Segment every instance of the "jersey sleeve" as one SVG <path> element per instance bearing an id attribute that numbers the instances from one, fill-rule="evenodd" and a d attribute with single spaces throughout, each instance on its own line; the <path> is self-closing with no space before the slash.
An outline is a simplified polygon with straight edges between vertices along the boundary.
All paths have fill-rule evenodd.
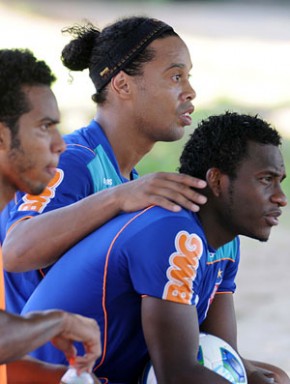
<path id="1" fill-rule="evenodd" d="M 60 162 L 55 175 L 41 195 L 36 196 L 28 194 L 17 193 L 17 203 L 11 210 L 10 216 L 7 223 L 6 228 L 9 228 L 18 221 L 28 217 L 36 216 L 44 212 L 48 212 L 61 207 L 69 205 L 93 193 L 93 183 L 90 172 L 87 166 L 90 160 L 95 156 L 93 152 L 87 149 L 71 147 L 61 155 Z"/>
<path id="2" fill-rule="evenodd" d="M 142 295 L 147 295 L 170 301 L 191 305 L 196 303 L 197 293 L 200 279 L 204 269 L 200 267 L 204 262 L 205 249 L 202 237 L 202 231 L 193 221 L 188 218 L 177 215 L 166 216 L 150 220 L 147 225 L 133 235 L 130 239 L 129 251 L 127 255 L 131 279 L 135 290 Z M 126 247 L 122 250 L 126 253 Z"/>
<path id="3" fill-rule="evenodd" d="M 222 281 L 218 288 L 217 293 L 221 293 L 230 292 L 234 293 L 236 289 L 236 285 L 235 280 L 237 273 L 239 265 L 240 257 L 240 242 L 238 236 L 234 240 L 226 244 L 218 250 L 222 253 L 222 259 L 227 260 L 226 263 L 225 273 Z"/>

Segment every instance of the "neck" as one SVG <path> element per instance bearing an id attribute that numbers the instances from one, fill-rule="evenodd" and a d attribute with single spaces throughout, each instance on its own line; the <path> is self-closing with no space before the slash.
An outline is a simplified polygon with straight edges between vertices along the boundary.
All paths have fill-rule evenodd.
<path id="1" fill-rule="evenodd" d="M 100 124 L 110 143 L 118 163 L 121 174 L 126 178 L 130 179 L 130 175 L 132 170 L 139 162 L 152 148 L 154 144 L 144 137 L 142 135 L 136 128 L 132 122 L 120 118 L 114 119 L 111 115 L 109 120 L 104 114 L 98 113 L 94 119 Z"/>
<path id="2" fill-rule="evenodd" d="M 208 201 L 204 206 L 202 206 L 198 214 L 200 220 L 206 236 L 208 243 L 215 249 L 217 249 L 232 240 L 233 240 L 236 235 L 231 230 L 224 221 L 217 210 L 212 207 Z"/>

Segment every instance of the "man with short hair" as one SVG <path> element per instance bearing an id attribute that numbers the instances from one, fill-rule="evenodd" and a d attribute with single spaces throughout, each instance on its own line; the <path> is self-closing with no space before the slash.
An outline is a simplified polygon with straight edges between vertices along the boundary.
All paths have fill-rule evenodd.
<path id="1" fill-rule="evenodd" d="M 2 49 L 0 53 L 0 210 L 12 199 L 15 192 L 19 189 L 27 193 L 40 194 L 55 173 L 59 158 L 65 147 L 64 142 L 59 133 L 57 127 L 59 120 L 59 112 L 56 100 L 51 88 L 51 84 L 55 79 L 49 67 L 42 61 L 38 61 L 29 50 L 16 50 Z M 101 351 L 100 334 L 98 324 L 93 320 L 59 310 L 55 310 L 30 313 L 23 317 L 18 316 L 5 312 L 3 275 L 1 249 L 0 251 L 0 384 L 7 384 L 7 376 L 5 363 L 8 363 L 8 384 L 30 384 L 34 383 L 43 384 L 58 384 L 67 366 L 54 366 L 26 357 L 19 361 L 25 354 L 46 342 L 51 341 L 68 358 L 74 357 L 76 352 L 73 342 L 77 341 L 82 343 L 86 355 L 76 357 L 76 366 L 83 370 L 90 370 Z"/>
<path id="2" fill-rule="evenodd" d="M 258 117 L 228 112 L 221 115 L 210 117 L 199 124 L 186 144 L 180 159 L 180 172 L 201 178 L 207 182 L 206 194 L 208 201 L 197 214 L 185 209 L 179 212 L 172 212 L 155 206 L 139 211 L 120 215 L 89 235 L 72 248 L 55 264 L 35 291 L 23 311 L 56 307 L 94 317 L 100 323 L 103 346 L 102 355 L 96 363 L 94 371 L 98 377 L 105 377 L 109 382 L 128 383 L 136 382 L 150 356 L 159 384 L 181 383 L 186 384 L 208 383 L 227 384 L 227 380 L 199 364 L 197 358 L 200 330 L 223 338 L 237 351 L 237 330 L 233 299 L 233 294 L 236 288 L 235 281 L 240 256 L 238 235 L 243 235 L 262 241 L 267 241 L 272 227 L 277 225 L 282 208 L 288 203 L 280 185 L 286 175 L 283 159 L 280 150 L 281 138 L 275 129 Z M 290 383 L 288 376 L 280 369 L 269 364 L 244 360 L 249 384 Z M 63 362 L 62 356 L 48 344 L 33 353 L 36 357 L 53 362 Z"/>

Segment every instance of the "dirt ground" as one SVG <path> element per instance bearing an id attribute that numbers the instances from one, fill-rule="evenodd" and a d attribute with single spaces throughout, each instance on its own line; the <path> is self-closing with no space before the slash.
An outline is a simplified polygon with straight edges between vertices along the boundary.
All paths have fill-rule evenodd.
<path id="1" fill-rule="evenodd" d="M 289 290 L 290 286 L 289 249 L 289 222 L 290 208 L 284 210 L 279 227 L 273 228 L 270 239 L 265 243 L 260 243 L 254 240 L 242 238 L 242 252 L 241 263 L 237 281 L 237 290 L 235 296 L 239 334 L 239 340 L 240 352 L 245 356 L 273 363 L 283 368 L 290 374 L 290 359 L 289 355 L 290 345 L 290 324 L 289 320 L 290 310 Z"/>

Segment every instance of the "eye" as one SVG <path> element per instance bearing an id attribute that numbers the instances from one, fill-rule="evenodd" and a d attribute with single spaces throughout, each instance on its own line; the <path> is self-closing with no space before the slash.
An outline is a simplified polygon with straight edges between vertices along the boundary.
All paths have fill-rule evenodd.
<path id="1" fill-rule="evenodd" d="M 260 181 L 263 182 L 264 184 L 268 184 L 272 182 L 273 178 L 273 176 L 271 175 L 266 175 L 262 177 L 261 176 Z"/>
<path id="2" fill-rule="evenodd" d="M 49 121 L 45 122 L 41 122 L 43 123 L 40 125 L 40 130 L 44 132 L 48 131 L 54 124 L 53 122 Z"/>
<path id="3" fill-rule="evenodd" d="M 182 77 L 182 75 L 180 74 L 176 74 L 172 76 L 172 78 L 175 82 L 179 82 L 179 81 Z"/>
<path id="4" fill-rule="evenodd" d="M 43 124 L 40 126 L 40 128 L 43 132 L 44 131 L 48 130 L 49 128 L 49 124 L 47 123 Z"/>

